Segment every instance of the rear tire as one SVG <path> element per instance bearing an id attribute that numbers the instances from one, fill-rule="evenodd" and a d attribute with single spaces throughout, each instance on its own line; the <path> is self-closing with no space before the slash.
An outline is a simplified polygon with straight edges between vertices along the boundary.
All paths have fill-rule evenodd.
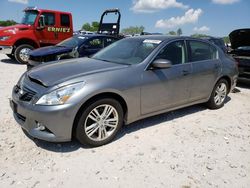
<path id="1" fill-rule="evenodd" d="M 213 90 L 209 100 L 208 99 L 207 106 L 211 109 L 218 109 L 224 106 L 224 104 L 228 94 L 229 86 L 227 80 L 223 79 L 220 79 L 216 84 Z"/>
<path id="2" fill-rule="evenodd" d="M 28 63 L 29 53 L 30 51 L 34 49 L 34 47 L 30 45 L 26 44 L 23 44 L 19 46 L 15 49 L 14 55 L 15 53 L 15 59 L 21 64 L 26 64 Z"/>
<path id="3" fill-rule="evenodd" d="M 112 141 L 122 126 L 123 122 L 123 109 L 121 105 L 117 100 L 110 98 L 102 98 L 104 99 L 99 99 L 92 103 L 87 106 L 83 111 L 77 123 L 76 132 L 76 137 L 80 143 L 89 145 L 97 147 L 108 143 Z"/>

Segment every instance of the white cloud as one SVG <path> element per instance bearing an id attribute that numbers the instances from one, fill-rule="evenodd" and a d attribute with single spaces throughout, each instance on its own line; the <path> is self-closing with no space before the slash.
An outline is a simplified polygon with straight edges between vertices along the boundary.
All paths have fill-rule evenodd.
<path id="1" fill-rule="evenodd" d="M 192 29 L 196 32 L 206 32 L 210 31 L 210 28 L 206 26 L 202 26 L 202 27 L 197 28 L 199 27 L 194 27 L 194 29 Z"/>
<path id="2" fill-rule="evenodd" d="M 28 1 L 30 0 L 9 0 L 7 1 L 12 2 L 24 4 L 28 4 Z"/>
<path id="3" fill-rule="evenodd" d="M 241 1 L 239 0 L 212 0 L 213 3 L 220 4 L 231 4 Z"/>
<path id="4" fill-rule="evenodd" d="M 158 11 L 163 9 L 172 8 L 181 8 L 185 9 L 189 7 L 188 6 L 183 4 L 184 3 L 178 2 L 175 0 L 133 0 L 133 5 L 131 9 L 132 10 L 137 13 L 143 12 L 146 13 L 150 13 Z"/>
<path id="5" fill-rule="evenodd" d="M 198 20 L 203 11 L 200 9 L 195 9 L 197 10 L 192 9 L 188 9 L 183 16 L 179 17 L 172 17 L 169 19 L 164 20 L 162 19 L 157 21 L 155 25 L 156 28 L 173 28 L 182 25 L 190 23 L 196 23 Z"/>

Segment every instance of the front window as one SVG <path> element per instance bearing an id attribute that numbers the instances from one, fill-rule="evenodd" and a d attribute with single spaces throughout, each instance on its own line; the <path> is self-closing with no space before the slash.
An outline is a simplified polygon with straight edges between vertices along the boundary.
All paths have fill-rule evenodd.
<path id="1" fill-rule="evenodd" d="M 184 64 L 186 62 L 185 51 L 185 46 L 184 41 L 176 41 L 169 44 L 159 52 L 155 59 L 165 59 L 171 61 L 172 64 L 175 65 L 180 64 Z"/>
<path id="2" fill-rule="evenodd" d="M 55 14 L 53 13 L 49 13 L 45 12 L 41 14 L 44 16 L 45 24 L 47 26 L 54 26 L 55 24 Z"/>
<path id="3" fill-rule="evenodd" d="M 24 16 L 22 19 L 21 23 L 27 25 L 34 25 L 34 23 L 38 14 L 38 12 L 36 11 L 25 11 Z"/>
<path id="4" fill-rule="evenodd" d="M 161 42 L 160 40 L 156 40 L 138 39 L 130 38 L 128 39 L 124 39 L 114 43 L 105 48 L 93 56 L 92 58 L 121 64 L 138 64 L 142 62 Z"/>
<path id="5" fill-rule="evenodd" d="M 87 37 L 79 36 L 76 36 L 69 38 L 57 44 L 56 46 L 60 46 L 74 48 L 78 46 L 84 42 L 84 41 L 88 39 Z"/>

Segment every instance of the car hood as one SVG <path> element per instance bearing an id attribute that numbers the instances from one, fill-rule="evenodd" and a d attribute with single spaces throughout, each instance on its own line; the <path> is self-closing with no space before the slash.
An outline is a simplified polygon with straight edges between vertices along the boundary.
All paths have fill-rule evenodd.
<path id="1" fill-rule="evenodd" d="M 232 31 L 229 35 L 230 40 L 232 49 L 235 49 L 242 46 L 250 46 L 250 28 L 246 29 L 240 29 Z"/>
<path id="2" fill-rule="evenodd" d="M 124 65 L 107 62 L 88 58 L 80 58 L 76 59 L 64 60 L 59 63 L 51 63 L 42 65 L 35 68 L 28 72 L 27 73 L 28 78 L 32 81 L 45 87 L 48 87 L 57 85 L 69 80 L 80 77 L 92 74 L 96 74 L 98 73 L 112 71 L 128 67 L 128 65 Z"/>
<path id="3" fill-rule="evenodd" d="M 34 57 L 40 57 L 50 55 L 56 55 L 70 52 L 74 49 L 72 47 L 56 46 L 47 46 L 49 47 L 44 47 L 34 50 L 30 52 L 30 55 Z"/>
<path id="4" fill-rule="evenodd" d="M 19 31 L 29 30 L 32 26 L 30 25 L 16 24 L 18 25 L 9 26 L 0 28 L 0 33 L 1 37 L 3 35 L 10 35 L 15 34 Z"/>

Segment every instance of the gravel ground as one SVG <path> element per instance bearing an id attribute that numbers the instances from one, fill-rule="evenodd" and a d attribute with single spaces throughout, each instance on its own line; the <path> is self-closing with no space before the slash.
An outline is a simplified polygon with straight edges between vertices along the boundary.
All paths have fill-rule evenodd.
<path id="1" fill-rule="evenodd" d="M 209 110 L 201 105 L 194 106 L 146 119 L 124 127 L 116 140 L 109 144 L 98 148 L 89 148 L 81 145 L 76 141 L 58 144 L 45 142 L 30 138 L 24 134 L 20 127 L 14 120 L 8 102 L 12 88 L 26 68 L 24 65 L 20 65 L 9 59 L 4 55 L 0 55 L 0 164 L 0 187 L 4 188 L 9 187 L 76 187 L 80 186 L 91 187 L 164 187 L 178 187 L 182 188 L 197 187 L 224 187 L 237 188 L 241 187 L 250 188 L 250 86 L 244 85 L 238 88 L 240 92 L 230 94 L 224 108 L 217 110 Z"/>

